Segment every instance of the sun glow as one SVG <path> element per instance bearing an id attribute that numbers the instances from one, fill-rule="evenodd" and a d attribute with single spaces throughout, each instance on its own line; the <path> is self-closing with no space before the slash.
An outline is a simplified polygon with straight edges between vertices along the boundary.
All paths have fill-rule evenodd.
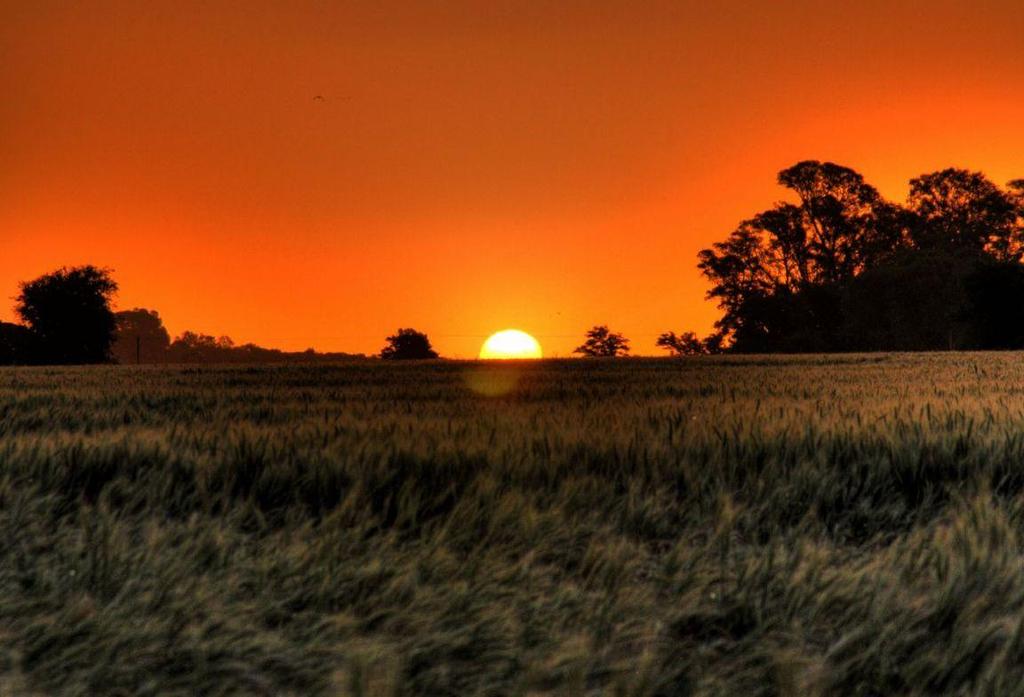
<path id="1" fill-rule="evenodd" d="M 515 329 L 507 329 L 493 334 L 484 342 L 479 354 L 480 359 L 533 359 L 543 357 L 540 345 L 533 337 L 526 333 Z"/>

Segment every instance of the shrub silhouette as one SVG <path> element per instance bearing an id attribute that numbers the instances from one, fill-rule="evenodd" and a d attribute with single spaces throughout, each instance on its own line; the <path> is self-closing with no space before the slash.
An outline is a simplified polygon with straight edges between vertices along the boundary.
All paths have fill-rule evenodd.
<path id="1" fill-rule="evenodd" d="M 399 328 L 396 333 L 386 338 L 387 345 L 380 351 L 380 358 L 388 360 L 411 360 L 434 359 L 439 357 L 437 352 L 432 347 L 430 341 L 426 334 L 411 328 Z"/>
<path id="2" fill-rule="evenodd" d="M 597 325 L 588 330 L 585 343 L 573 350 L 577 353 L 590 357 L 615 357 L 627 355 L 630 349 L 629 340 L 620 333 L 611 332 L 606 325 Z"/>

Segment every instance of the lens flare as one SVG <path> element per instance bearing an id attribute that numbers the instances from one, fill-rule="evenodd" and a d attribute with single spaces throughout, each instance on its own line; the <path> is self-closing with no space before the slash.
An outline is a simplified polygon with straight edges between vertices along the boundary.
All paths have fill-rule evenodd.
<path id="1" fill-rule="evenodd" d="M 485 341 L 479 353 L 479 359 L 534 359 L 543 357 L 539 343 L 530 335 L 522 331 L 514 329 L 507 329 L 494 334 Z"/>
<path id="2" fill-rule="evenodd" d="M 484 366 L 477 366 L 468 370 L 464 374 L 464 380 L 467 387 L 475 393 L 488 397 L 498 397 L 512 393 L 518 386 L 521 371 L 521 365 L 497 362 Z"/>

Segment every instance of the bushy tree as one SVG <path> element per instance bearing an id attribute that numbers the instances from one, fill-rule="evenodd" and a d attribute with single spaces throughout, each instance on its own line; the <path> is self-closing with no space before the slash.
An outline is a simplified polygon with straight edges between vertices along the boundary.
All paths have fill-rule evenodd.
<path id="1" fill-rule="evenodd" d="M 417 360 L 438 358 L 438 354 L 433 348 L 429 339 L 426 334 L 411 328 L 399 328 L 395 334 L 387 337 L 385 346 L 380 353 L 381 359 L 394 360 Z"/>
<path id="2" fill-rule="evenodd" d="M 854 170 L 829 162 L 803 161 L 779 173 L 778 181 L 798 197 L 800 204 L 782 203 L 741 223 L 726 240 L 698 253 L 698 267 L 713 284 L 707 296 L 717 301 L 724 314 L 716 324 L 722 336 L 732 341 L 736 350 L 752 350 L 740 340 L 746 337 L 763 349 L 764 342 L 777 343 L 778 329 L 764 323 L 774 316 L 786 322 L 800 315 L 800 321 L 823 326 L 833 324 L 840 309 L 823 301 L 836 297 L 835 293 L 816 293 L 814 302 L 785 308 L 784 300 L 796 300 L 809 289 L 840 286 L 890 254 L 902 244 L 908 217 L 900 208 L 887 202 Z M 810 311 L 818 314 L 807 317 L 801 316 Z"/>
<path id="3" fill-rule="evenodd" d="M 88 265 L 74 268 L 63 268 L 22 284 L 15 310 L 35 336 L 37 351 L 36 362 L 58 364 L 83 364 L 107 362 L 111 360 L 111 348 L 116 332 L 116 320 L 111 307 L 111 300 L 118 287 L 107 270 Z"/>
<path id="4" fill-rule="evenodd" d="M 773 223 L 770 212 L 764 221 L 766 228 L 776 239 L 775 248 L 803 273 L 799 280 L 803 282 L 837 283 L 846 280 L 875 262 L 898 244 L 900 236 L 899 217 L 891 204 L 884 201 L 876 189 L 864 181 L 862 175 L 847 167 L 828 162 L 810 160 L 801 162 L 779 173 L 778 182 L 795 193 L 800 198 L 800 206 L 782 204 L 776 208 L 785 211 L 783 227 Z"/>
<path id="5" fill-rule="evenodd" d="M 588 330 L 585 342 L 574 350 L 575 353 L 590 357 L 615 357 L 628 355 L 630 349 L 628 340 L 623 334 L 610 331 L 606 325 L 597 325 Z"/>

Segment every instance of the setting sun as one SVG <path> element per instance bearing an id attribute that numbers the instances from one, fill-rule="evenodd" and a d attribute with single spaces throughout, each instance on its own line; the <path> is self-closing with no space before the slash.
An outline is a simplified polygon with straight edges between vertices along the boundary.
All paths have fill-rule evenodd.
<path id="1" fill-rule="evenodd" d="M 479 354 L 480 359 L 533 359 L 543 357 L 540 345 L 533 337 L 526 333 L 515 329 L 508 329 L 493 334 L 484 342 Z"/>

